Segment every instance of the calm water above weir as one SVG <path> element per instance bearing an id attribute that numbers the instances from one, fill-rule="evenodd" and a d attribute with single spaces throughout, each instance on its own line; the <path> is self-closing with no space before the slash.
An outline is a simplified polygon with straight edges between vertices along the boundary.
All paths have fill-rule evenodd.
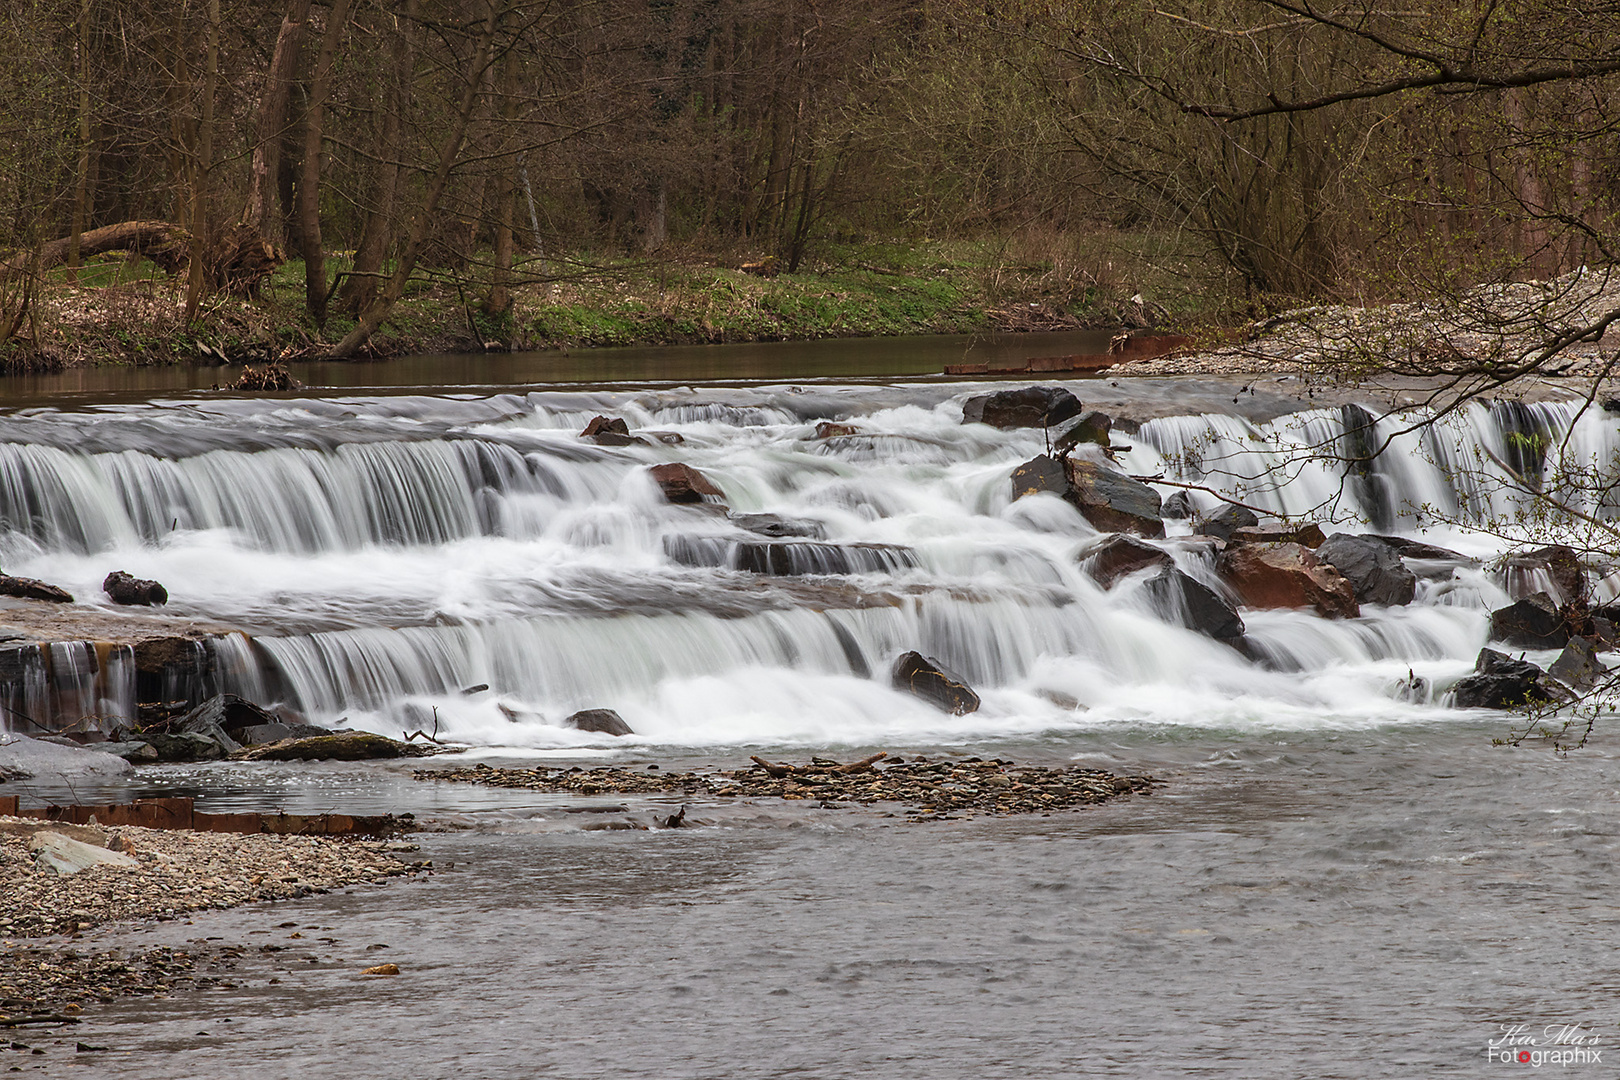
<path id="1" fill-rule="evenodd" d="M 1420 535 L 1472 558 L 1423 561 L 1415 601 L 1337 621 L 1294 610 L 1244 611 L 1244 653 L 1184 626 L 1185 609 L 1135 575 L 1101 589 L 1083 566 L 1099 532 L 1055 495 L 1012 498 L 1010 472 L 1047 448 L 1042 432 L 961 424 L 963 400 L 985 385 L 902 378 L 912 360 L 890 357 L 870 372 L 678 374 L 641 388 L 514 374 L 437 387 L 424 374 L 262 398 L 93 387 L 52 407 L 0 412 L 0 565 L 65 585 L 90 606 L 112 568 L 165 582 L 173 612 L 242 628 L 216 649 L 221 686 L 320 722 L 397 733 L 435 722 L 475 760 L 738 764 L 750 754 L 970 753 L 1154 772 L 1165 788 L 1077 815 L 911 825 L 861 809 L 693 805 L 693 831 L 586 831 L 586 822 L 650 823 L 666 804 L 553 797 L 417 783 L 399 766 L 170 766 L 101 788 L 76 782 L 73 798 L 183 789 L 208 809 L 393 810 L 456 818 L 467 830 L 422 838 L 437 877 L 103 937 L 120 945 L 197 938 L 297 946 L 243 961 L 237 987 L 98 1009 L 84 1041 L 114 1049 L 94 1062 L 105 1076 L 1026 1077 L 1068 1075 L 1377 1076 L 1481 1073 L 1499 1023 L 1582 1023 L 1615 1038 L 1614 761 L 1605 741 L 1571 756 L 1491 747 L 1506 718 L 1445 703 L 1485 642 L 1490 610 L 1552 581 L 1493 568 L 1503 543 L 1476 526 L 1515 511 L 1494 470 L 1529 429 L 1577 464 L 1610 467 L 1620 421 L 1560 403 L 1462 410 L 1423 433 L 1386 420 L 1392 450 L 1346 483 L 1339 452 L 1346 415 L 1275 386 L 1259 397 L 1219 382 L 1099 380 L 1067 384 L 1120 418 L 1117 459 L 1128 472 L 1203 483 L 1335 529 Z M 94 666 L 63 650 L 52 675 L 8 704 L 26 715 L 131 715 L 133 678 L 116 649 Z M 909 648 L 940 658 L 980 692 L 981 710 L 955 718 L 888 686 L 888 667 Z M 676 460 L 701 469 L 724 493 L 726 508 L 667 505 L 646 470 Z M 1220 590 L 1211 548 L 1173 520 L 1163 548 L 1189 578 Z M 561 726 L 576 708 L 616 708 L 637 734 L 618 741 Z M 577 436 L 594 414 L 622 416 L 645 443 L 605 448 Z M 384 983 L 354 977 L 375 943 L 407 973 Z M 47 777 L 0 793 L 61 797 Z M 283 921 L 331 929 L 284 942 Z"/>

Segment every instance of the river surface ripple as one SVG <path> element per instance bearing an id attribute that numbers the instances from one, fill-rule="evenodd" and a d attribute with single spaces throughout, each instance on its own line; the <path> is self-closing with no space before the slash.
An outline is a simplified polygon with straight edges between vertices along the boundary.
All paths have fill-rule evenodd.
<path id="1" fill-rule="evenodd" d="M 1140 736 L 1046 748 L 1046 757 L 1153 771 L 1168 781 L 1158 792 L 1075 814 L 908 825 L 870 810 L 692 805 L 690 815 L 714 825 L 681 831 L 584 831 L 583 818 L 647 819 L 661 804 L 505 792 L 505 804 L 459 815 L 468 830 L 419 837 L 433 877 L 96 936 L 94 947 L 190 942 L 249 945 L 234 988 L 104 1006 L 71 1037 L 111 1048 L 93 1063 L 107 1077 L 723 1077 L 1374 1076 L 1481 1075 L 1503 1024 L 1581 1024 L 1610 1041 L 1616 1028 L 1615 754 L 1600 745 L 1570 755 L 1490 746 L 1495 726 L 1468 723 L 1244 738 Z M 360 968 L 387 960 L 401 965 L 398 979 L 361 979 Z M 356 772 L 357 782 L 404 791 L 397 774 Z M 625 807 L 607 816 L 568 813 L 585 805 Z M 441 785 L 415 785 L 429 803 L 442 800 Z"/>

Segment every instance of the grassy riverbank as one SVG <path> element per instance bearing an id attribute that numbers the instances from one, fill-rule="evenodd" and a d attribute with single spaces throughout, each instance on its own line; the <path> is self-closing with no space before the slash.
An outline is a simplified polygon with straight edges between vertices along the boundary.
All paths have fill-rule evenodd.
<path id="1" fill-rule="evenodd" d="M 927 241 L 830 246 L 795 273 L 766 276 L 741 270 L 746 258 L 676 253 L 657 259 L 594 260 L 579 254 L 531 261 L 524 268 L 532 280 L 516 288 L 511 311 L 497 318 L 487 313 L 477 269 L 430 271 L 411 290 L 376 337 L 372 354 L 740 342 L 988 331 L 1027 331 L 1127 325 L 1187 318 L 1210 306 L 1208 285 L 1197 283 L 1161 241 L 1135 236 L 1093 238 L 1085 244 L 1030 241 Z M 151 263 L 112 255 L 81 270 L 75 283 L 59 270 L 44 282 L 23 332 L 0 348 L 0 365 L 13 371 L 109 364 L 142 366 L 206 361 L 213 349 L 242 362 L 317 356 L 353 326 L 353 315 L 335 306 L 324 326 L 315 327 L 304 310 L 304 265 L 298 259 L 281 266 L 254 300 L 222 296 L 207 298 L 195 323 L 184 320 L 183 281 L 167 277 Z M 328 261 L 333 276 L 348 269 L 342 256 Z"/>

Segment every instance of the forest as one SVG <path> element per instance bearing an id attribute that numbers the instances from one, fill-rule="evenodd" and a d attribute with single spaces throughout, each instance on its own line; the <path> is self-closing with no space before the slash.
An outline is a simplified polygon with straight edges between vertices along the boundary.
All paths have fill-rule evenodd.
<path id="1" fill-rule="evenodd" d="M 1420 296 L 1614 262 L 1620 36 L 1616 9 L 1527 0 L 1387 9 L 1359 1 L 1324 8 L 1298 0 L 1126 0 L 1114 5 L 943 0 L 12 0 L 0 21 L 0 337 L 11 363 L 48 339 L 60 290 L 102 284 L 172 292 L 180 332 L 271 291 L 304 344 L 334 358 L 364 354 L 413 296 L 447 295 L 473 342 L 524 338 L 523 297 L 549 297 L 552 286 L 597 283 L 608 291 L 705 267 L 783 279 L 848 270 L 909 280 L 967 270 L 975 289 L 916 291 L 965 325 L 1019 289 L 1064 319 L 1108 321 L 1125 295 L 1146 293 L 1161 318 L 1241 319 L 1305 302 Z M 707 323 L 685 327 L 695 340 L 726 338 Z"/>

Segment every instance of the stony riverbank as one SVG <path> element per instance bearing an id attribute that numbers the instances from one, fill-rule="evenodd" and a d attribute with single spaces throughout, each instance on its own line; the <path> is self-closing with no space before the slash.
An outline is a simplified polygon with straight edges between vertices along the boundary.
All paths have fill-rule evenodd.
<path id="1" fill-rule="evenodd" d="M 820 757 L 800 766 L 757 759 L 750 769 L 667 772 L 652 764 L 640 772 L 618 767 L 506 769 L 484 765 L 446 770 L 417 770 L 417 778 L 593 796 L 609 794 L 672 794 L 723 800 L 755 798 L 872 804 L 891 802 L 909 806 L 905 813 L 921 820 L 938 820 L 957 813 L 1007 815 L 1074 810 L 1133 792 L 1148 793 L 1157 782 L 1148 776 L 1120 776 L 1105 771 L 1074 766 L 1050 767 L 1019 765 L 1007 760 L 906 758 L 882 756 L 846 764 Z"/>

